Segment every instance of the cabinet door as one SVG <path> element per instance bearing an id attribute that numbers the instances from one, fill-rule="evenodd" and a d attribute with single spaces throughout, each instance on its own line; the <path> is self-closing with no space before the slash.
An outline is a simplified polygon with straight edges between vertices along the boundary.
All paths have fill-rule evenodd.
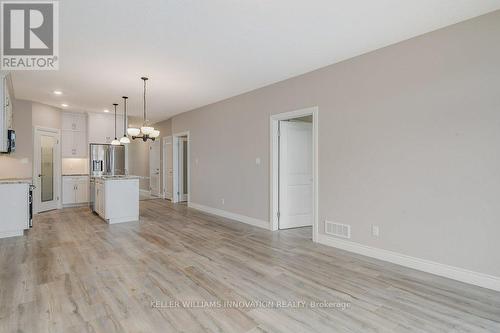
<path id="1" fill-rule="evenodd" d="M 76 200 L 75 198 L 76 203 L 85 203 L 89 202 L 89 183 L 83 180 L 79 180 L 76 184 Z"/>
<path id="2" fill-rule="evenodd" d="M 76 153 L 77 153 L 76 149 L 74 147 L 74 136 L 72 131 L 64 130 L 62 132 L 61 142 L 62 154 L 63 157 L 76 157 Z"/>
<path id="3" fill-rule="evenodd" d="M 82 158 L 87 156 L 88 148 L 86 137 L 86 133 L 82 131 L 77 131 L 73 132 L 73 140 L 75 153 L 76 157 L 80 157 Z"/>
<path id="4" fill-rule="evenodd" d="M 75 196 L 75 192 L 76 182 L 74 181 L 70 178 L 63 177 L 62 196 L 63 200 L 62 201 L 63 204 L 74 204 L 75 202 L 76 197 Z"/>

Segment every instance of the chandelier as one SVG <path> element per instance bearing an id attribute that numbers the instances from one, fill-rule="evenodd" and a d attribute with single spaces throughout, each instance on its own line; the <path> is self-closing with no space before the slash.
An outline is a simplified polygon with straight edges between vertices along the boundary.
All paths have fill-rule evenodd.
<path id="1" fill-rule="evenodd" d="M 138 128 L 131 127 L 127 129 L 127 134 L 131 136 L 133 140 L 138 139 L 142 139 L 145 143 L 149 139 L 153 141 L 160 135 L 160 131 L 155 129 L 147 119 L 146 108 L 146 81 L 149 79 L 146 77 L 141 77 L 144 83 L 143 106 L 143 123 L 140 129 Z"/>

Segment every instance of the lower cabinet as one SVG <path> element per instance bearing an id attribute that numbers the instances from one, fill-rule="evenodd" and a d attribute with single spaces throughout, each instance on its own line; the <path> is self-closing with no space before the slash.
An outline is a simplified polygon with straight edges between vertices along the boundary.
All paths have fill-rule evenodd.
<path id="1" fill-rule="evenodd" d="M 63 176 L 63 205 L 69 205 L 84 204 L 89 202 L 89 176 Z"/>
<path id="2" fill-rule="evenodd" d="M 99 181 L 96 181 L 95 186 L 95 203 L 94 201 L 95 208 L 95 212 L 104 219 L 105 219 L 105 207 L 104 200 L 105 196 L 104 189 L 105 188 L 103 183 Z"/>

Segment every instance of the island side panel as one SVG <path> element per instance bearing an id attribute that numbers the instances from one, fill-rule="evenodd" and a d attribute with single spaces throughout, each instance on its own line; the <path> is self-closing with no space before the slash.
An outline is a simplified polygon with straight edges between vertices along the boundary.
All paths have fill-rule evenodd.
<path id="1" fill-rule="evenodd" d="M 122 179 L 120 180 L 106 180 L 104 183 L 105 188 L 104 192 L 105 198 L 104 202 L 105 208 L 105 217 L 109 224 L 117 223 L 137 221 L 139 220 L 139 179 Z"/>

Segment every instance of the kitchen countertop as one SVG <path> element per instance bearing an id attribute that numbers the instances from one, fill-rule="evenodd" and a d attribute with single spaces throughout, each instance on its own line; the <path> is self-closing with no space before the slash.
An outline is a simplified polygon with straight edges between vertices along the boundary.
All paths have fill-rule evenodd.
<path id="1" fill-rule="evenodd" d="M 64 174 L 61 176 L 65 177 L 65 176 L 69 177 L 74 176 L 72 177 L 85 176 L 89 176 L 89 174 Z"/>
<path id="2" fill-rule="evenodd" d="M 107 176 L 95 177 L 95 180 L 98 181 L 108 181 L 125 180 L 132 180 L 139 179 L 143 178 L 139 176 L 129 175 L 127 176 Z"/>
<path id="3" fill-rule="evenodd" d="M 32 184 L 32 178 L 0 178 L 0 185 L 3 184 Z"/>

